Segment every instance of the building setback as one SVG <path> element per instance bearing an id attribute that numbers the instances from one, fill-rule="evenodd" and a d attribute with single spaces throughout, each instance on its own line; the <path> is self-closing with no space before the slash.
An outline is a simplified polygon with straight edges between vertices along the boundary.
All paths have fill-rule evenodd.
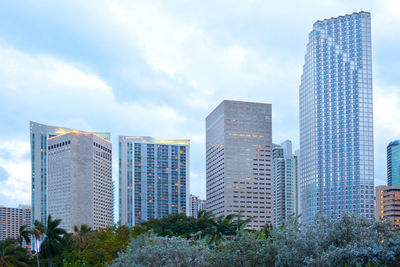
<path id="1" fill-rule="evenodd" d="M 377 220 L 387 220 L 391 222 L 395 228 L 400 228 L 400 186 L 376 186 L 376 212 L 375 216 Z"/>
<path id="2" fill-rule="evenodd" d="M 387 147 L 387 182 L 388 186 L 400 186 L 400 140 L 395 140 L 397 141 L 390 142 L 388 146 Z"/>
<path id="3" fill-rule="evenodd" d="M 50 126 L 30 121 L 30 134 L 31 156 L 31 184 L 32 206 L 32 225 L 37 220 L 43 223 L 46 223 L 47 217 L 47 188 L 48 184 L 47 180 L 48 172 L 47 148 L 48 138 L 69 132 L 74 130 L 67 128 L 55 126 Z M 110 133 L 95 133 L 106 139 L 110 141 Z"/>
<path id="4" fill-rule="evenodd" d="M 207 210 L 212 211 L 215 216 L 224 216 L 234 213 L 240 213 L 244 219 L 252 217 L 252 221 L 247 227 L 252 228 L 260 228 L 268 223 L 272 223 L 272 178 L 271 165 L 272 155 L 271 150 L 272 143 L 271 104 L 225 100 L 206 117 L 206 180 Z"/>
<path id="5" fill-rule="evenodd" d="M 300 170 L 301 220 L 306 223 L 310 223 L 318 212 L 326 214 L 330 218 L 336 218 L 345 211 L 370 218 L 374 218 L 374 162 L 373 139 L 372 84 L 371 49 L 371 34 L 370 13 L 364 11 L 315 22 L 312 31 L 309 35 L 309 39 L 300 87 Z"/>
<path id="6" fill-rule="evenodd" d="M 132 226 L 152 218 L 159 218 L 171 214 L 182 214 L 189 215 L 188 205 L 189 201 L 189 164 L 190 140 L 158 140 L 151 137 L 135 137 L 119 136 L 119 219 L 122 224 Z"/>
<path id="7" fill-rule="evenodd" d="M 0 240 L 4 240 L 8 238 L 17 239 L 19 236 L 19 230 L 21 226 L 27 226 L 25 230 L 31 230 L 31 219 L 32 221 L 31 206 L 20 205 L 16 208 L 0 206 Z M 31 244 L 26 244 L 24 240 L 22 245 L 26 248 L 31 248 Z"/>
<path id="8" fill-rule="evenodd" d="M 272 154 L 273 188 L 273 226 L 280 226 L 284 224 L 289 217 L 298 214 L 298 187 L 297 162 L 298 164 L 297 156 L 292 153 L 292 142 L 288 140 L 279 145 L 273 145 Z"/>
<path id="9" fill-rule="evenodd" d="M 74 226 L 79 226 L 85 224 L 97 230 L 112 225 L 113 221 L 113 194 L 112 171 L 112 146 L 111 142 L 93 133 L 85 133 L 72 132 L 53 137 L 48 139 L 48 213 L 54 219 L 62 219 L 60 227 L 71 233 Z"/>

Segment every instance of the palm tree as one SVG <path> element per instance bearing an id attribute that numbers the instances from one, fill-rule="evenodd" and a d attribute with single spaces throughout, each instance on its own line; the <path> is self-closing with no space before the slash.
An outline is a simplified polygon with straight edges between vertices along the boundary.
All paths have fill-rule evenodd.
<path id="1" fill-rule="evenodd" d="M 5 239 L 7 240 L 0 241 L 0 266 L 2 267 L 15 266 L 29 266 L 29 260 L 27 256 L 26 251 L 24 248 L 18 246 L 15 240 L 11 239 Z"/>
<path id="2" fill-rule="evenodd" d="M 21 227 L 20 225 L 19 231 L 18 242 L 22 248 L 23 243 L 24 239 L 26 244 L 29 244 L 31 241 L 30 235 L 32 234 L 32 231 L 27 230 L 27 225 L 22 225 Z"/>
<path id="3" fill-rule="evenodd" d="M 79 229 L 77 226 L 74 226 L 74 231 L 70 237 L 70 240 L 76 244 L 78 251 L 78 253 L 79 255 L 86 245 L 88 239 L 90 235 L 93 231 L 92 232 L 92 228 L 85 224 L 82 224 Z"/>
<path id="4" fill-rule="evenodd" d="M 44 234 L 44 239 L 40 247 L 40 255 L 43 257 L 48 259 L 48 266 L 52 266 L 52 259 L 62 254 L 65 243 L 64 235 L 67 234 L 65 230 L 58 227 L 62 221 L 60 219 L 54 220 L 52 218 L 49 214 L 47 221 L 47 226 L 40 222 L 35 220 L 34 227 L 34 233 L 35 237 L 40 237 Z"/>

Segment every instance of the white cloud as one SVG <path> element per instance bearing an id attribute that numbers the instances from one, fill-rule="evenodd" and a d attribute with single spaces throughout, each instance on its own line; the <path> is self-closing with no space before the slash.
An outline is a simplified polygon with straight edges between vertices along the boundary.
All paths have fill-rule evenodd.
<path id="1" fill-rule="evenodd" d="M 0 194 L 4 200 L 4 198 L 8 199 L 8 204 L 14 206 L 21 204 L 26 204 L 30 203 L 30 159 L 25 156 L 29 155 L 29 142 L 20 140 L 4 140 L 0 142 L 0 167 L 4 169 L 8 176 L 8 179 L 0 181 Z"/>

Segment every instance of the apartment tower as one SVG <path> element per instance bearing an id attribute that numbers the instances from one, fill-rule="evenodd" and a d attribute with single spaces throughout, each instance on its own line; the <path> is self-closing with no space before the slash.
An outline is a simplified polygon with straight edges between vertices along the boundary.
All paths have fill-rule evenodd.
<path id="1" fill-rule="evenodd" d="M 190 140 L 158 140 L 151 137 L 137 137 L 119 136 L 119 219 L 122 224 L 131 226 L 138 224 L 151 218 L 159 218 L 172 214 L 182 214 L 189 215 L 188 207 L 189 199 L 189 164 Z"/>

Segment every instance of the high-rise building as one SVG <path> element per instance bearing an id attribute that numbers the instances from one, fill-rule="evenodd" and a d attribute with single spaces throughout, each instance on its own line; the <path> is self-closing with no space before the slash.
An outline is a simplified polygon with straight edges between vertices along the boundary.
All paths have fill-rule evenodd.
<path id="1" fill-rule="evenodd" d="M 85 133 L 72 132 L 49 138 L 47 146 L 48 165 L 47 190 L 48 213 L 54 219 L 61 219 L 60 227 L 71 233 L 74 226 L 79 226 L 85 224 L 95 229 L 105 228 L 113 224 L 113 194 L 112 171 L 112 146 L 111 142 L 93 133 Z"/>
<path id="2" fill-rule="evenodd" d="M 316 214 L 321 212 L 332 218 L 339 217 L 344 211 L 365 216 L 370 218 L 374 218 L 374 168 L 372 88 L 371 47 L 371 30 L 370 13 L 364 11 L 315 22 L 309 37 L 300 88 L 300 146 L 301 220 L 306 223 L 312 221 Z"/>
<path id="3" fill-rule="evenodd" d="M 205 210 L 206 206 L 205 205 L 205 200 L 202 200 L 197 196 L 190 194 L 189 205 L 189 216 L 196 218 L 198 217 L 198 212 L 202 210 Z"/>
<path id="4" fill-rule="evenodd" d="M 119 136 L 119 219 L 121 223 L 131 226 L 146 221 L 151 218 L 159 218 L 171 214 L 183 214 L 188 215 L 189 189 L 189 160 L 190 140 L 159 140 L 149 137 L 135 137 Z"/>
<path id="5" fill-rule="evenodd" d="M 47 179 L 48 171 L 47 148 L 48 138 L 52 137 L 72 131 L 77 131 L 67 128 L 45 125 L 30 121 L 30 134 L 31 156 L 31 178 L 32 216 L 32 223 L 36 220 L 46 223 L 47 217 Z M 108 140 L 110 140 L 110 133 L 96 133 L 99 135 Z"/>
<path id="6" fill-rule="evenodd" d="M 25 230 L 31 230 L 31 206 L 19 205 L 18 208 L 15 208 L 0 206 L 0 240 L 4 240 L 8 238 L 17 239 L 19 236 L 19 230 L 21 226 L 27 226 Z M 31 248 L 31 244 L 26 244 L 24 240 L 22 245 L 26 248 Z"/>
<path id="7" fill-rule="evenodd" d="M 297 156 L 292 153 L 292 142 L 288 140 L 279 145 L 273 144 L 272 154 L 273 198 L 273 225 L 281 227 L 289 217 L 298 214 L 297 191 L 298 186 L 297 165 Z"/>
<path id="8" fill-rule="evenodd" d="M 394 228 L 400 228 L 400 186 L 377 186 L 376 189 L 376 216 L 375 214 L 377 220 L 388 220 L 393 223 Z"/>
<path id="9" fill-rule="evenodd" d="M 207 209 L 213 212 L 215 216 L 225 216 L 231 214 L 241 214 L 244 219 L 252 218 L 249 228 L 260 228 L 267 223 L 272 223 L 272 174 L 271 170 L 272 156 L 272 124 L 271 104 L 224 100 L 221 104 L 216 107 L 206 118 L 206 191 Z"/>
<path id="10" fill-rule="evenodd" d="M 388 146 L 387 147 L 387 182 L 388 186 L 400 186 L 400 140 L 395 140 L 397 141 L 390 142 Z"/>

